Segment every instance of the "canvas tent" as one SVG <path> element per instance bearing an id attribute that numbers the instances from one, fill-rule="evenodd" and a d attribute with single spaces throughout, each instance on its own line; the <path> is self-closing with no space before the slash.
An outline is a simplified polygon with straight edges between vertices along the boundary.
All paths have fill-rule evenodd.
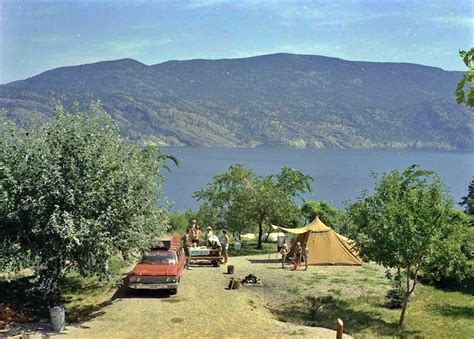
<path id="1" fill-rule="evenodd" d="M 353 248 L 352 241 L 345 237 L 340 235 L 327 226 L 317 217 L 311 223 L 301 228 L 285 228 L 273 225 L 273 229 L 282 231 L 297 235 L 290 249 L 290 256 L 292 256 L 296 242 L 300 242 L 302 246 L 307 245 L 309 250 L 309 255 L 308 264 L 313 265 L 361 265 L 362 261 Z"/>

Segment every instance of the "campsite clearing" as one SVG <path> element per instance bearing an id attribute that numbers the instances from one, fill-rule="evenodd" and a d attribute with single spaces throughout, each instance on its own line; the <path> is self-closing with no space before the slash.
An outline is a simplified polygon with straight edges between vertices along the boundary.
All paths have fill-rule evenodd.
<path id="1" fill-rule="evenodd" d="M 229 260 L 235 267 L 234 277 L 242 278 L 251 272 L 264 282 L 262 287 L 247 287 L 230 291 L 225 289 L 229 280 L 225 266 L 218 269 L 209 266 L 193 267 L 192 271 L 185 272 L 178 295 L 170 297 L 160 292 L 150 291 L 126 293 L 123 289 L 109 291 L 87 299 L 88 305 L 79 306 L 76 301 L 74 308 L 69 310 L 69 317 L 76 310 L 94 309 L 93 313 L 81 316 L 82 322 L 68 325 L 65 335 L 73 337 L 144 337 L 197 336 L 214 337 L 224 336 L 243 337 L 281 337 L 296 336 L 319 337 L 335 337 L 334 332 L 317 326 L 334 328 L 337 316 L 344 320 L 346 332 L 356 337 L 369 337 L 396 336 L 402 334 L 429 336 L 436 332 L 440 337 L 466 337 L 474 331 L 472 323 L 474 300 L 472 291 L 445 291 L 428 286 L 420 285 L 407 311 L 409 315 L 404 332 L 400 332 L 397 327 L 399 310 L 391 310 L 384 307 L 384 295 L 390 287 L 384 276 L 384 269 L 374 264 L 365 264 L 361 266 L 310 266 L 307 271 L 296 271 L 284 270 L 275 253 L 250 256 L 234 257 Z M 88 289 L 83 289 L 81 293 L 86 294 Z"/>

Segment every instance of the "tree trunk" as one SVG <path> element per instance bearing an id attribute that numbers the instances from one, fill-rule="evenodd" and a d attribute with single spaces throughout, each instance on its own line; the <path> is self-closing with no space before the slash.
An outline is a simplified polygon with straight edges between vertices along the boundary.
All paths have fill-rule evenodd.
<path id="1" fill-rule="evenodd" d="M 406 269 L 406 284 L 405 297 L 403 302 L 401 314 L 400 313 L 399 325 L 400 329 L 403 325 L 404 319 L 409 297 L 410 295 L 410 274 L 411 268 L 409 265 Z"/>
<path id="2" fill-rule="evenodd" d="M 405 314 L 408 302 L 409 295 L 407 293 L 406 295 L 403 304 L 401 313 L 399 321 L 399 327 L 401 328 L 403 325 L 404 320 L 405 316 Z"/>
<path id="3" fill-rule="evenodd" d="M 262 245 L 263 229 L 263 222 L 262 220 L 259 224 L 259 228 L 258 241 L 257 246 L 256 248 L 260 250 L 261 248 L 262 250 Z"/>
<path id="4" fill-rule="evenodd" d="M 271 225 L 265 237 L 265 240 L 263 241 L 267 242 L 270 234 L 272 232 L 272 228 Z"/>

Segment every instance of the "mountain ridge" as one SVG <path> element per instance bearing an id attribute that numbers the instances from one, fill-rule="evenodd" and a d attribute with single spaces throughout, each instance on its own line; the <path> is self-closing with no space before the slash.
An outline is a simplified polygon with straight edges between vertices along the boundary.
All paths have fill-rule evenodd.
<path id="1" fill-rule="evenodd" d="M 67 106 L 76 98 L 83 104 L 101 98 L 106 108 L 117 121 L 124 134 L 132 138 L 165 145 L 216 146 L 254 146 L 258 145 L 325 148 L 407 148 L 474 149 L 474 119 L 473 110 L 454 104 L 453 94 L 456 83 L 463 73 L 456 71 L 445 71 L 440 68 L 409 63 L 383 63 L 347 60 L 322 56 L 277 53 L 268 55 L 233 59 L 216 59 L 172 60 L 150 66 L 129 58 L 52 69 L 29 78 L 0 86 L 0 107 L 6 108 L 10 118 L 23 123 L 34 110 L 46 119 L 51 113 L 55 101 L 60 100 Z"/>

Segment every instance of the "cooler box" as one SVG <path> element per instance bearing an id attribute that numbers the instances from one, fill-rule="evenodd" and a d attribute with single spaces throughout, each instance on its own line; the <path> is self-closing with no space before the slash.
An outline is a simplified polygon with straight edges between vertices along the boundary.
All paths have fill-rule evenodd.
<path id="1" fill-rule="evenodd" d="M 192 247 L 188 250 L 190 250 L 190 255 L 193 256 L 208 256 L 210 255 L 210 251 L 207 247 L 203 246 L 204 247 Z"/>

